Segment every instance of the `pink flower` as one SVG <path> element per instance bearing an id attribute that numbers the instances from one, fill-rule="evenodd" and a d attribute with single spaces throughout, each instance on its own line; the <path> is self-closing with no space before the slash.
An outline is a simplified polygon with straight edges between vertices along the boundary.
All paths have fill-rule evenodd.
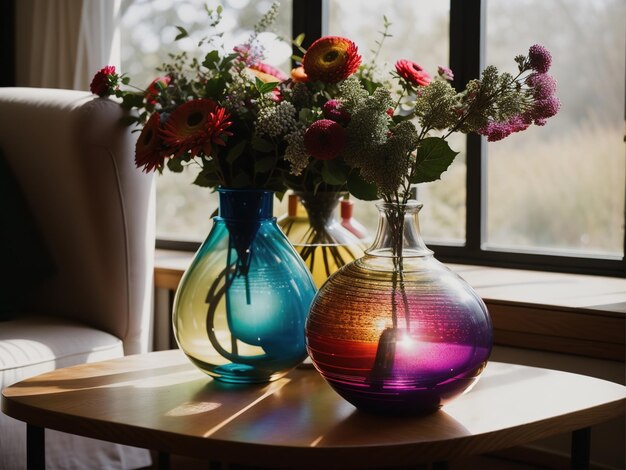
<path id="1" fill-rule="evenodd" d="M 421 66 L 414 62 L 402 59 L 397 61 L 395 65 L 396 72 L 405 80 L 409 83 L 416 86 L 427 86 L 432 80 L 429 74 L 423 70 Z"/>
<path id="2" fill-rule="evenodd" d="M 542 73 L 546 73 L 549 69 L 551 65 L 552 58 L 550 52 L 544 47 L 538 44 L 536 44 L 530 47 L 528 55 L 530 67 L 537 72 Z"/>
<path id="3" fill-rule="evenodd" d="M 101 97 L 108 96 L 114 93 L 115 87 L 117 86 L 118 76 L 116 72 L 115 66 L 107 65 L 98 71 L 93 78 L 89 88 L 91 92 Z"/>
<path id="4" fill-rule="evenodd" d="M 545 99 L 536 100 L 534 104 L 532 112 L 535 119 L 546 119 L 553 116 L 557 114 L 561 107 L 561 103 L 559 99 L 555 96 L 551 96 Z"/>
<path id="5" fill-rule="evenodd" d="M 511 127 L 506 123 L 500 123 L 491 121 L 483 128 L 478 130 L 478 133 L 487 137 L 488 142 L 493 142 L 501 140 L 509 136 L 512 132 Z"/>
<path id="6" fill-rule="evenodd" d="M 454 75 L 451 69 L 447 67 L 443 66 L 439 65 L 441 66 L 438 66 L 438 75 L 442 78 L 448 81 L 452 81 L 454 79 Z"/>
<path id="7" fill-rule="evenodd" d="M 336 122 L 344 125 L 348 123 L 351 117 L 350 114 L 341 108 L 341 103 L 335 99 L 331 99 L 326 102 L 322 107 L 322 112 L 326 118 Z"/>
<path id="8" fill-rule="evenodd" d="M 555 94 L 557 82 L 553 77 L 546 73 L 533 73 L 528 76 L 525 83 L 531 88 L 531 92 L 535 99 L 545 99 Z"/>
<path id="9" fill-rule="evenodd" d="M 168 76 L 158 77 L 153 80 L 147 88 L 145 94 L 145 99 L 147 103 L 152 105 L 156 104 L 157 98 L 160 93 L 161 89 L 158 84 L 163 88 L 168 86 L 172 79 Z"/>
<path id="10" fill-rule="evenodd" d="M 340 124 L 328 119 L 323 119 L 313 123 L 306 131 L 304 137 L 304 144 L 307 151 L 310 155 L 319 160 L 330 160 L 336 158 L 345 147 L 346 139 L 346 134 L 345 130 Z"/>

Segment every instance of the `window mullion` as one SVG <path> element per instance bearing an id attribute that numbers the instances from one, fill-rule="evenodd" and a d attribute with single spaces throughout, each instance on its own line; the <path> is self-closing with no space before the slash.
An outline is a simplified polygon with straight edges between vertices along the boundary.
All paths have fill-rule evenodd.
<path id="1" fill-rule="evenodd" d="M 462 90 L 470 80 L 478 78 L 483 67 L 484 49 L 484 5 L 482 0 L 451 0 L 450 7 L 450 66 L 454 73 L 455 77 L 453 84 L 457 90 Z M 486 225 L 486 212 L 485 157 L 484 140 L 480 135 L 471 134 L 466 137 L 466 164 L 467 168 L 466 181 L 466 250 L 470 253 L 475 254 L 481 251 Z"/>
<path id="2" fill-rule="evenodd" d="M 324 0 L 293 0 L 292 11 L 292 38 L 304 33 L 305 36 L 302 45 L 305 49 L 309 47 L 313 41 L 321 37 L 326 26 L 324 23 Z M 303 53 L 295 46 L 293 48 L 293 54 L 299 56 Z"/>

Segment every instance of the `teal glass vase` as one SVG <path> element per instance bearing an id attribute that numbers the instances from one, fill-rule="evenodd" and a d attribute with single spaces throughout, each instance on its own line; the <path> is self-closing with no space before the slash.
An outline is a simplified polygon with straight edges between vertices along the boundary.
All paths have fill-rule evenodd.
<path id="1" fill-rule="evenodd" d="M 218 380 L 230 383 L 264 383 L 280 378 L 306 358 L 304 327 L 309 308 L 316 291 L 312 277 L 302 260 L 277 225 L 273 213 L 273 191 L 219 189 L 219 215 L 214 218 L 212 230 L 197 252 L 191 264 L 184 274 L 175 295 L 173 311 L 173 328 L 178 345 L 196 367 Z"/>

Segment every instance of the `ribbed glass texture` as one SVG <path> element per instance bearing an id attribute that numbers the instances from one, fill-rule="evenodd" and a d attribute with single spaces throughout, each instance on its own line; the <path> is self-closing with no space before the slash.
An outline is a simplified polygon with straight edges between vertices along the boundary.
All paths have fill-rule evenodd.
<path id="1" fill-rule="evenodd" d="M 372 246 L 363 257 L 347 265 L 330 277 L 314 299 L 306 326 L 307 347 L 312 361 L 321 374 L 338 393 L 358 408 L 368 411 L 392 414 L 419 414 L 431 412 L 468 390 L 474 385 L 487 362 L 492 346 L 492 326 L 485 305 L 472 288 L 461 278 L 435 259 L 421 239 L 417 215 L 421 206 L 413 201 L 401 207 L 381 203 L 378 233 Z"/>
<path id="2" fill-rule="evenodd" d="M 276 224 L 276 219 L 272 217 L 273 194 L 269 191 L 220 189 L 220 215 L 214 218 L 213 228 L 181 280 L 174 302 L 173 323 L 176 339 L 180 347 L 194 364 L 206 373 L 221 381 L 235 383 L 261 383 L 278 379 L 306 358 L 304 326 L 309 307 L 316 291 L 311 275 L 299 256 Z"/>
<path id="3" fill-rule="evenodd" d="M 302 258 L 312 274 L 318 288 L 339 268 L 363 255 L 366 245 L 352 233 L 343 227 L 337 216 L 337 208 L 343 195 L 337 192 L 298 192 L 290 196 L 288 215 L 279 221 L 279 225 Z"/>

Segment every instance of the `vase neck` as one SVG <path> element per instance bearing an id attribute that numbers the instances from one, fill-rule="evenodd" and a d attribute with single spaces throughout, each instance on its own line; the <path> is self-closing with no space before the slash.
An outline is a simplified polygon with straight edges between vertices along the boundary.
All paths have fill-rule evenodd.
<path id="1" fill-rule="evenodd" d="M 218 188 L 219 198 L 219 216 L 225 220 L 233 220 L 252 221 L 273 218 L 273 192 L 265 190 L 243 189 L 226 189 Z"/>
<path id="2" fill-rule="evenodd" d="M 335 213 L 343 193 L 333 192 L 320 192 L 316 193 L 308 192 L 298 192 L 297 194 L 308 215 L 310 225 L 316 229 L 320 229 L 330 223 L 334 222 L 336 218 Z"/>
<path id="3" fill-rule="evenodd" d="M 366 254 L 370 256 L 401 258 L 430 256 L 433 252 L 426 247 L 421 235 L 418 216 L 422 204 L 410 199 L 406 204 L 385 203 L 381 202 L 376 204 L 379 214 L 378 229 L 372 245 L 366 250 Z"/>

